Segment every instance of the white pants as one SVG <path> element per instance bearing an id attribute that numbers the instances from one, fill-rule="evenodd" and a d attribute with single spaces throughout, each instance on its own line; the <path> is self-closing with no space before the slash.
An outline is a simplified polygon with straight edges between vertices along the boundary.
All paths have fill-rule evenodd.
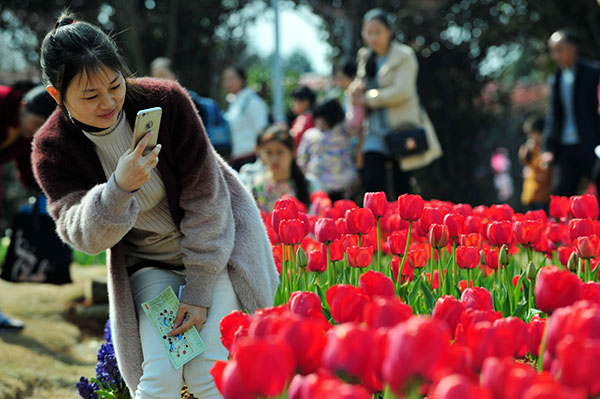
<path id="1" fill-rule="evenodd" d="M 145 314 L 141 309 L 141 304 L 155 297 L 170 285 L 177 295 L 180 286 L 185 284 L 185 272 L 181 272 L 155 268 L 144 268 L 134 273 L 130 279 L 132 289 L 135 301 L 144 360 L 142 364 L 143 374 L 135 394 L 135 399 L 178 399 L 183 385 L 187 384 L 188 390 L 198 399 L 222 398 L 218 391 L 210 374 L 210 370 L 216 360 L 227 360 L 228 352 L 221 342 L 219 328 L 220 320 L 232 311 L 242 309 L 234 291 L 226 268 L 217 278 L 212 296 L 211 306 L 208 311 L 207 319 L 199 333 L 206 346 L 206 350 L 179 369 L 174 369 L 160 340 Z"/>

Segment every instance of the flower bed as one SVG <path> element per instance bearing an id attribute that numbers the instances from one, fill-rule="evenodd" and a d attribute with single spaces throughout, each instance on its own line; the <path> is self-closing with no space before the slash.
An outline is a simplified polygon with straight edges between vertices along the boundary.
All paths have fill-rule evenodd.
<path id="1" fill-rule="evenodd" d="M 281 279 L 273 308 L 262 309 L 252 315 L 236 311 L 221 320 L 222 342 L 231 352 L 229 362 L 217 362 L 211 371 L 218 387 L 226 398 L 382 398 L 495 399 L 592 398 L 600 395 L 600 385 L 594 366 L 600 364 L 600 285 L 598 279 L 600 248 L 600 226 L 597 201 L 593 196 L 553 197 L 548 217 L 543 210 L 517 214 L 507 205 L 475 206 L 437 201 L 423 201 L 419 196 L 404 195 L 390 204 L 383 193 L 366 193 L 362 209 L 348 199 L 332 203 L 325 194 L 313 194 L 310 212 L 292 198 L 280 198 L 272 214 L 262 214 Z"/>
<path id="2" fill-rule="evenodd" d="M 383 193 L 366 193 L 363 209 L 346 200 L 333 203 L 324 195 L 313 195 L 310 215 L 294 199 L 282 198 L 272 213 L 263 215 L 282 280 L 276 296 L 276 306 L 249 315 L 236 311 L 221 321 L 222 341 L 232 354 L 228 362 L 218 362 L 211 372 L 225 398 L 289 397 L 293 399 L 338 398 L 482 398 L 499 399 L 586 398 L 600 395 L 600 380 L 596 379 L 594 365 L 600 364 L 600 289 L 597 258 L 600 254 L 600 225 L 596 198 L 588 195 L 569 198 L 552 197 L 549 218 L 543 210 L 517 214 L 508 205 L 472 206 L 438 201 L 423 201 L 419 196 L 403 195 L 396 202 L 388 203 Z"/>

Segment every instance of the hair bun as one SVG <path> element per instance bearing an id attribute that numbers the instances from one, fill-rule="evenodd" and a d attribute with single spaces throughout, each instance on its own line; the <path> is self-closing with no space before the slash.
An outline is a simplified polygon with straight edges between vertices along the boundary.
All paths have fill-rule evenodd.
<path id="1" fill-rule="evenodd" d="M 54 27 L 55 30 L 61 27 L 69 25 L 75 23 L 76 21 L 72 16 L 68 15 L 61 15 L 57 21 Z"/>

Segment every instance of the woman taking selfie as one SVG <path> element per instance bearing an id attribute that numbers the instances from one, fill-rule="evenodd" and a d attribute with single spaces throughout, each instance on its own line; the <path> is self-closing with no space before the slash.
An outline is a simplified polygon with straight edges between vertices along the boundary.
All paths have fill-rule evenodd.
<path id="1" fill-rule="evenodd" d="M 145 78 L 132 80 L 113 40 L 96 27 L 64 13 L 42 42 L 41 63 L 48 91 L 60 106 L 36 135 L 33 144 L 33 163 L 37 180 L 48 198 L 48 209 L 56 224 L 58 233 L 65 242 L 86 253 L 95 254 L 108 249 L 107 259 L 111 325 L 117 360 L 124 379 L 135 398 L 177 398 L 184 383 L 196 398 L 220 398 L 209 372 L 215 360 L 226 360 L 229 352 L 220 344 L 219 323 L 222 317 L 236 309 L 254 310 L 271 305 L 278 280 L 269 243 L 257 209 L 251 197 L 211 146 L 192 102 L 186 92 L 175 82 Z M 207 348 L 203 353 L 177 370 L 171 365 L 161 341 L 140 306 L 170 286 L 177 292 L 184 284 L 172 337 L 196 326 Z M 138 110 L 162 107 L 162 121 L 132 149 L 132 130 Z M 155 134 L 159 143 L 144 156 L 143 151 Z"/>
<path id="2" fill-rule="evenodd" d="M 418 61 L 412 48 L 395 40 L 392 20 L 390 15 L 382 9 L 372 9 L 363 16 L 362 37 L 367 46 L 359 50 L 357 76 L 350 89 L 354 103 L 367 107 L 367 122 L 362 150 L 364 158 L 363 171 L 363 185 L 366 192 L 387 191 L 394 198 L 410 191 L 408 171 L 424 167 L 443 154 L 434 129 L 425 111 L 421 108 L 417 91 Z M 388 144 L 386 137 L 395 132 L 408 130 L 420 128 L 425 130 L 426 144 L 422 150 L 406 156 L 395 152 Z M 386 165 L 391 161 L 394 187 L 386 191 Z M 419 150 L 415 141 L 407 140 L 405 150 Z"/>

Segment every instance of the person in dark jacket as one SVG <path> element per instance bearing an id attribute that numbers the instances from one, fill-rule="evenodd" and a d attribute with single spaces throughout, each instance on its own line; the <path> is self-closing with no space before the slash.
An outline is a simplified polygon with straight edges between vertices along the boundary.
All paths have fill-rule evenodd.
<path id="1" fill-rule="evenodd" d="M 590 177 L 595 160 L 594 149 L 600 142 L 600 118 L 598 114 L 598 102 L 597 91 L 600 75 L 600 68 L 579 56 L 580 38 L 574 30 L 562 29 L 552 34 L 549 40 L 549 46 L 552 58 L 558 67 L 555 74 L 549 78 L 550 96 L 543 146 L 544 151 L 540 158 L 545 165 L 555 162 L 555 175 L 554 194 L 565 196 L 575 195 L 581 177 Z"/>

